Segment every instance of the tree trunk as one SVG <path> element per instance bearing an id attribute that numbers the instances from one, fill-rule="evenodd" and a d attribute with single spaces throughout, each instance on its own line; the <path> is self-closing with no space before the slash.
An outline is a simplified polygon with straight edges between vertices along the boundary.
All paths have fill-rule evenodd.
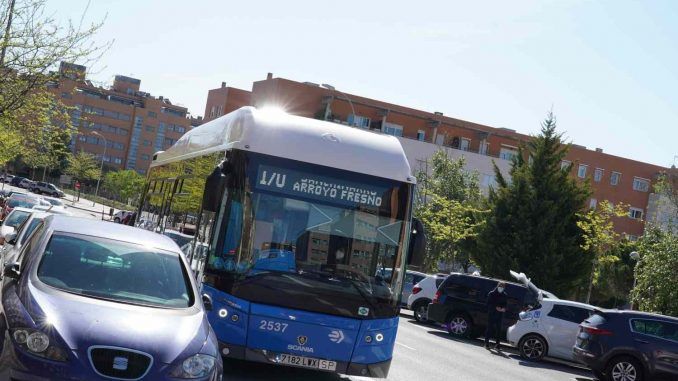
<path id="1" fill-rule="evenodd" d="M 592 265 L 588 288 L 587 295 L 585 301 L 586 304 L 589 304 L 592 292 L 593 284 L 594 277 L 596 264 L 594 260 L 593 266 Z"/>

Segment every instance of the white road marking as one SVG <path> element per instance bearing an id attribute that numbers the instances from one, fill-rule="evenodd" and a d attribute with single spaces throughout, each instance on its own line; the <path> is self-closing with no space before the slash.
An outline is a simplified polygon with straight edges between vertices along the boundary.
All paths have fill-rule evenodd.
<path id="1" fill-rule="evenodd" d="M 396 341 L 396 345 L 397 344 L 411 350 L 416 351 L 416 349 L 401 343 Z"/>

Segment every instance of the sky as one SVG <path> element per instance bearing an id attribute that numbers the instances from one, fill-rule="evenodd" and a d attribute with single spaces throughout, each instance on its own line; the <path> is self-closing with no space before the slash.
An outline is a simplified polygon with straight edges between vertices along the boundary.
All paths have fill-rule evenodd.
<path id="1" fill-rule="evenodd" d="M 251 90 L 252 82 L 265 79 L 268 72 L 287 79 L 331 84 L 341 91 L 497 127 L 506 127 L 528 134 L 537 134 L 547 112 L 552 109 L 566 140 L 592 149 L 600 146 L 607 153 L 664 166 L 678 163 L 678 1 L 590 1 L 586 0 L 536 1 L 363 1 L 217 1 L 201 0 L 187 1 L 91 0 L 84 20 L 88 22 L 105 20 L 94 40 L 101 44 L 112 41 L 112 45 L 90 69 L 90 79 L 109 86 L 117 73 L 141 79 L 141 90 L 171 98 L 173 103 L 187 106 L 192 115 L 203 115 L 208 90 L 219 87 L 223 80 L 230 86 Z M 80 20 L 88 0 L 48 0 L 48 9 L 59 21 Z"/>

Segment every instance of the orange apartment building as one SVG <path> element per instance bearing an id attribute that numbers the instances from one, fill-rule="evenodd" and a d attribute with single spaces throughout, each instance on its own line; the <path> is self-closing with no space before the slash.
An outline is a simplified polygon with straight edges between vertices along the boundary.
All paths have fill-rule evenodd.
<path id="1" fill-rule="evenodd" d="M 517 148 L 532 137 L 506 128 L 496 128 L 446 116 L 439 112 L 427 112 L 351 94 L 346 94 L 308 82 L 303 83 L 281 78 L 274 78 L 270 72 L 265 80 L 254 82 L 250 92 L 223 86 L 209 91 L 205 116 L 206 122 L 240 107 L 250 105 L 257 107 L 272 106 L 283 108 L 289 113 L 307 117 L 323 119 L 389 134 L 399 137 L 407 153 L 411 140 L 417 140 L 469 155 L 477 162 L 479 157 L 484 156 L 486 161 L 494 161 L 502 168 L 508 168 L 507 162 L 517 153 Z M 591 183 L 592 194 L 588 204 L 593 207 L 604 200 L 614 203 L 624 203 L 630 206 L 629 217 L 617 219 L 615 226 L 618 231 L 626 234 L 632 239 L 642 234 L 653 181 L 660 172 L 669 170 L 662 167 L 604 153 L 602 149 L 591 150 L 573 143 L 562 166 L 571 165 L 571 175 Z M 409 158 L 414 171 L 415 164 Z"/>
<path id="2" fill-rule="evenodd" d="M 112 86 L 108 89 L 96 86 L 86 79 L 86 67 L 78 65 L 62 62 L 60 66 L 60 80 L 50 89 L 68 106 L 73 107 L 71 118 L 78 131 L 71 141 L 71 148 L 73 152 L 83 151 L 95 154 L 100 161 L 105 149 L 104 164 L 113 169 L 133 169 L 142 174 L 146 173 L 155 152 L 165 149 L 173 144 L 187 131 L 191 129 L 191 119 L 187 117 L 188 112 L 186 108 L 174 105 L 168 99 L 161 96 L 156 98 L 145 92 L 140 91 L 140 80 L 122 75 L 116 75 Z"/>

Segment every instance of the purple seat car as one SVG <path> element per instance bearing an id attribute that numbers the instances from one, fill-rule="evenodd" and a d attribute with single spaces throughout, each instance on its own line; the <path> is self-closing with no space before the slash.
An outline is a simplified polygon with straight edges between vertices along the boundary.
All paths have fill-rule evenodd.
<path id="1" fill-rule="evenodd" d="M 49 216 L 24 245 L 16 263 L 5 264 L 2 277 L 0 331 L 2 335 L 0 361 L 0 380 L 32 381 L 37 380 L 213 380 L 221 380 L 223 368 L 216 337 L 210 326 L 190 268 L 179 248 L 170 238 L 127 226 L 63 216 Z"/>

